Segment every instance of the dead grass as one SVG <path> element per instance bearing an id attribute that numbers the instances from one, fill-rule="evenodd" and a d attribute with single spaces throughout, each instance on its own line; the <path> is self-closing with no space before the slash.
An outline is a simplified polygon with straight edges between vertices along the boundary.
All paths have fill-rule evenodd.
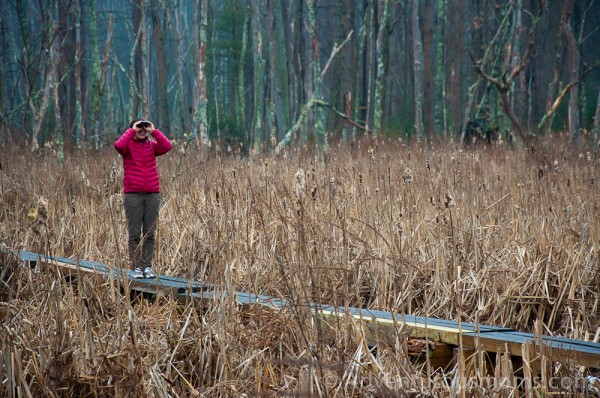
<path id="1" fill-rule="evenodd" d="M 121 294 L 115 285 L 98 278 L 82 278 L 75 286 L 49 273 L 24 268 L 11 255 L 3 255 L 0 312 L 3 322 L 0 392 L 6 397 L 18 391 L 19 396 L 238 396 L 242 395 L 395 396 L 401 392 L 453 396 L 457 378 L 477 374 L 474 357 L 444 372 L 410 362 L 403 330 L 375 352 L 366 343 L 364 325 L 349 318 L 333 329 L 311 317 L 306 304 L 313 302 L 377 309 L 508 327 L 533 332 L 537 320 L 544 333 L 591 340 L 600 328 L 600 207 L 597 145 L 575 153 L 559 137 L 525 149 L 495 148 L 464 150 L 448 145 L 425 146 L 388 142 L 362 143 L 353 149 L 333 148 L 321 161 L 295 150 L 276 158 L 241 158 L 231 154 L 200 161 L 193 151 L 174 151 L 159 161 L 163 198 L 155 259 L 157 272 L 211 282 L 221 287 L 288 298 L 295 305 L 278 313 L 261 308 L 240 309 L 228 298 L 217 299 L 207 307 L 181 306 L 163 298 L 153 302 Z M 39 156 L 3 150 L 0 239 L 8 247 L 83 258 L 127 268 L 125 219 L 122 209 L 120 158 L 108 148 L 100 152 L 67 153 L 63 169 L 50 154 Z M 42 198 L 48 202 L 47 229 L 36 232 L 27 216 Z M 474 387 L 470 393 L 510 395 L 510 389 Z M 508 361 L 496 363 L 496 375 L 515 374 Z"/>

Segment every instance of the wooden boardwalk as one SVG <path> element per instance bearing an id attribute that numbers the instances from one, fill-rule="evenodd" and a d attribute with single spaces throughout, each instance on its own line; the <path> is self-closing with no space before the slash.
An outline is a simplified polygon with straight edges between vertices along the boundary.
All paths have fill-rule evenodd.
<path id="1" fill-rule="evenodd" d="M 479 348 L 490 353 L 509 353 L 515 356 L 522 357 L 527 349 L 528 358 L 539 361 L 542 354 L 548 359 L 566 364 L 600 369 L 600 343 L 579 340 L 561 337 L 525 333 L 509 328 L 475 324 L 435 318 L 350 307 L 336 307 L 325 304 L 311 303 L 311 311 L 326 321 L 333 320 L 337 317 L 351 317 L 366 324 L 370 332 L 369 339 L 373 344 L 388 340 L 401 328 L 410 332 L 410 336 L 458 347 L 460 338 L 464 351 L 474 351 Z M 44 256 L 26 251 L 14 251 L 13 253 L 30 266 L 37 266 L 57 271 L 64 275 L 81 275 L 87 273 L 99 274 L 107 278 L 113 278 L 117 281 L 128 280 L 130 288 L 136 291 L 171 296 L 183 303 L 191 301 L 203 302 L 225 298 L 228 293 L 208 283 L 161 275 L 154 279 L 133 279 L 130 271 L 87 260 Z M 230 292 L 237 304 L 243 306 L 262 305 L 276 309 L 281 309 L 292 305 L 286 300 L 263 295 L 241 292 Z"/>

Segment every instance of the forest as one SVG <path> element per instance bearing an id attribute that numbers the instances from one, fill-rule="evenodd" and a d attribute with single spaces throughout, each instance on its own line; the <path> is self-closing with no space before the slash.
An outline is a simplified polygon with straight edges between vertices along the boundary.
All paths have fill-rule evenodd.
<path id="1" fill-rule="evenodd" d="M 597 0 L 559 1 L 533 0 L 317 0 L 305 1 L 283 0 L 187 0 L 4 0 L 0 15 L 0 141 L 28 145 L 33 151 L 41 147 L 92 146 L 113 141 L 135 116 L 150 119 L 171 137 L 210 147 L 212 143 L 247 153 L 271 153 L 292 143 L 323 148 L 333 142 L 353 142 L 360 137 L 373 136 L 467 141 L 473 128 L 509 139 L 523 139 L 564 130 L 575 140 L 582 134 L 597 134 L 600 120 L 599 24 L 600 8 Z"/>

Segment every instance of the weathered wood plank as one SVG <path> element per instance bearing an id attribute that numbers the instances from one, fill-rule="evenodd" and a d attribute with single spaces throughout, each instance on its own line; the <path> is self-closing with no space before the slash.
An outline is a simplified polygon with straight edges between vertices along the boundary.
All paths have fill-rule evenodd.
<path id="1" fill-rule="evenodd" d="M 414 338 L 424 338 L 428 340 L 452 346 L 457 346 L 460 335 L 464 349 L 469 350 L 481 349 L 493 353 L 500 352 L 522 357 L 524 349 L 530 350 L 532 354 L 543 353 L 553 360 L 572 365 L 600 368 L 600 343 L 590 342 L 562 337 L 544 336 L 537 338 L 534 334 L 521 332 L 509 328 L 475 324 L 464 322 L 459 325 L 456 321 L 405 314 L 398 314 L 385 311 L 364 309 L 351 307 L 345 308 L 321 304 L 309 303 L 309 308 L 314 314 L 327 321 L 337 318 L 350 317 L 366 324 L 368 334 L 367 339 L 372 342 L 393 341 L 398 333 L 405 333 Z M 217 300 L 233 299 L 237 305 L 246 306 L 262 305 L 277 309 L 293 305 L 288 300 L 275 298 L 269 296 L 236 291 L 230 292 L 220 290 L 213 285 L 181 278 L 160 275 L 155 279 L 133 279 L 130 271 L 82 259 L 48 258 L 44 256 L 24 251 L 14 251 L 24 262 L 55 268 L 63 273 L 93 273 L 102 274 L 106 277 L 112 276 L 120 280 L 127 278 L 132 289 L 147 292 L 173 296 L 181 302 L 194 301 L 203 304 Z"/>

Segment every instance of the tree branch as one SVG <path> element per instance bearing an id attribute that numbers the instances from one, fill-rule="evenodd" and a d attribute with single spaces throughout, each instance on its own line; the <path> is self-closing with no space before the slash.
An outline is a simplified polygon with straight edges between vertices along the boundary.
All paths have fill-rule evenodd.
<path id="1" fill-rule="evenodd" d="M 351 117 L 344 113 L 338 110 L 328 103 L 325 102 L 321 100 L 315 100 L 315 105 L 323 106 L 328 108 L 338 116 L 342 118 L 347 122 L 361 129 L 367 133 L 371 132 L 370 131 L 368 127 L 369 126 L 362 125 L 359 123 L 353 120 Z"/>
<path id="2" fill-rule="evenodd" d="M 289 143 L 291 141 L 292 137 L 302 126 L 310 110 L 316 105 L 326 107 L 349 123 L 363 130 L 368 133 L 369 131 L 368 127 L 364 126 L 354 120 L 349 116 L 338 110 L 328 103 L 313 97 L 303 108 L 298 119 L 294 125 L 279 142 L 275 149 L 275 154 L 279 154 Z"/>
<path id="3" fill-rule="evenodd" d="M 345 40 L 338 46 L 337 47 L 334 45 L 333 49 L 328 61 L 327 62 L 321 73 L 321 79 L 322 79 L 330 66 L 331 63 L 333 59 L 336 55 L 341 49 L 350 39 L 353 33 L 353 30 L 351 30 Z"/>
<path id="4" fill-rule="evenodd" d="M 598 61 L 589 67 L 584 67 L 584 70 L 578 75 L 576 79 L 567 84 L 559 94 L 551 106 L 546 113 L 542 118 L 538 124 L 536 128 L 536 133 L 542 130 L 550 118 L 557 109 L 566 95 L 570 90 L 574 86 L 580 82 L 586 74 L 600 66 L 600 61 Z"/>

